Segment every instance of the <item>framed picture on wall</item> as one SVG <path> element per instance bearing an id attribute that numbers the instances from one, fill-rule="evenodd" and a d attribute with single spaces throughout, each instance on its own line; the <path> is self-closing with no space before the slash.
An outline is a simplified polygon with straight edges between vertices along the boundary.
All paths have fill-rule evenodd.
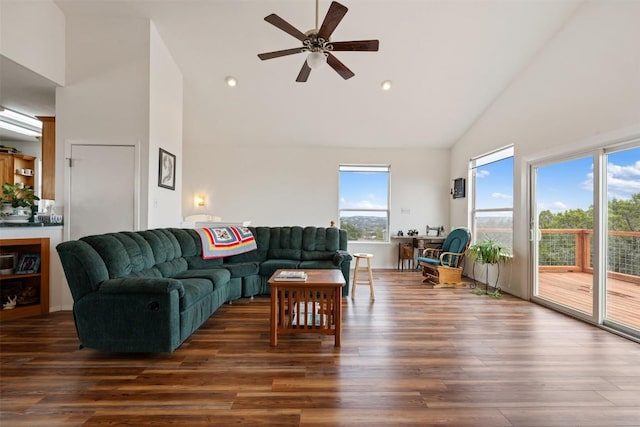
<path id="1" fill-rule="evenodd" d="M 176 156 L 160 148 L 159 151 L 159 163 L 158 186 L 172 190 L 175 190 Z"/>
<path id="2" fill-rule="evenodd" d="M 23 254 L 21 256 L 16 269 L 16 274 L 26 274 L 37 273 L 40 265 L 40 254 Z"/>

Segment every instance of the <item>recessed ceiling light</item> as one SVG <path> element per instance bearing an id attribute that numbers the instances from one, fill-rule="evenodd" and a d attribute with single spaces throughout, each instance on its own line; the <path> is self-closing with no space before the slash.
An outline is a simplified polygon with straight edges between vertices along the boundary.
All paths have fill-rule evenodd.
<path id="1" fill-rule="evenodd" d="M 235 77 L 231 76 L 227 76 L 225 79 L 226 83 L 229 87 L 234 87 L 237 85 L 237 81 Z"/>
<path id="2" fill-rule="evenodd" d="M 390 90 L 392 86 L 392 82 L 390 80 L 386 80 L 381 83 L 382 90 L 387 91 L 389 91 Z"/>

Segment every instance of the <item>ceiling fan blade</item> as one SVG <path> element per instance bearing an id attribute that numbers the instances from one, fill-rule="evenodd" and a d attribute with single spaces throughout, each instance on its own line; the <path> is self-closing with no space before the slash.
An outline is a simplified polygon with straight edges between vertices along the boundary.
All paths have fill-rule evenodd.
<path id="1" fill-rule="evenodd" d="M 281 18 L 275 14 L 271 14 L 264 18 L 265 22 L 266 21 L 299 40 L 303 41 L 308 38 L 306 35 Z"/>
<path id="2" fill-rule="evenodd" d="M 310 74 L 311 70 L 311 69 L 307 63 L 306 59 L 296 79 L 296 82 L 306 82 Z"/>
<path id="3" fill-rule="evenodd" d="M 270 52 L 258 54 L 258 57 L 262 60 L 264 60 L 276 58 L 289 55 L 300 53 L 302 52 L 302 48 L 292 48 L 294 49 L 290 49 Z"/>
<path id="4" fill-rule="evenodd" d="M 329 40 L 330 36 L 334 31 L 347 12 L 348 8 L 334 1 L 331 4 L 322 24 L 318 32 L 317 36 L 326 40 Z"/>
<path id="5" fill-rule="evenodd" d="M 332 54 L 327 52 L 327 63 L 342 77 L 346 80 L 354 76 L 355 74 Z"/>
<path id="6" fill-rule="evenodd" d="M 333 47 L 333 51 L 378 51 L 379 45 L 379 40 L 362 40 L 360 41 L 332 42 L 331 44 Z"/>

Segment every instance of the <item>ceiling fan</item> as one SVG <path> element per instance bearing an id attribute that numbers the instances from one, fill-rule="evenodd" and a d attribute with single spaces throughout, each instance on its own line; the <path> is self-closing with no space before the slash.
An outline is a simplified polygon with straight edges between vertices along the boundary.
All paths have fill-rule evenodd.
<path id="1" fill-rule="evenodd" d="M 340 51 L 378 51 L 379 41 L 375 40 L 332 42 L 330 37 L 349 9 L 335 1 L 332 2 L 321 26 L 318 29 L 318 0 L 316 0 L 315 28 L 304 33 L 294 27 L 276 14 L 271 14 L 264 18 L 269 23 L 294 37 L 302 42 L 302 47 L 257 54 L 261 61 L 304 52 L 309 52 L 296 79 L 297 82 L 306 82 L 312 69 L 319 67 L 326 62 L 342 77 L 346 80 L 356 75 L 350 69 L 336 58 L 331 52 Z"/>

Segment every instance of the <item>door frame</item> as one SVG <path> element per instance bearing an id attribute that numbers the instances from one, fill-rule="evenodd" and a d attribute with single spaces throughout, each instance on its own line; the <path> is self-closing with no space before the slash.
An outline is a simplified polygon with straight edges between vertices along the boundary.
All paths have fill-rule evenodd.
<path id="1" fill-rule="evenodd" d="M 70 168 L 71 154 L 73 146 L 108 146 L 133 147 L 134 153 L 134 230 L 140 230 L 140 195 L 141 169 L 140 140 L 132 143 L 108 144 L 94 141 L 72 140 L 65 141 L 64 168 L 64 207 L 65 227 L 63 227 L 63 239 L 66 241 L 70 240 L 70 233 L 72 225 L 70 222 L 71 214 L 71 177 Z"/>
<path id="2" fill-rule="evenodd" d="M 529 264 L 530 278 L 529 294 L 532 301 L 593 324 L 599 324 L 598 319 L 601 314 L 600 307 L 595 303 L 599 300 L 600 286 L 599 274 L 601 270 L 599 256 L 594 257 L 592 289 L 593 290 L 592 313 L 588 314 L 564 305 L 537 296 L 538 272 L 538 243 L 540 235 L 538 224 L 536 189 L 536 170 L 542 167 L 573 160 L 586 157 L 592 157 L 594 164 L 594 183 L 600 182 L 599 174 L 600 153 L 602 149 L 596 148 L 588 150 L 581 150 L 561 155 L 556 155 L 529 162 L 527 166 L 529 185 L 529 231 L 530 241 L 529 250 L 531 255 Z M 598 204 L 602 194 L 599 185 L 594 185 L 593 192 L 594 214 L 593 246 L 595 255 L 600 255 L 600 237 L 599 239 L 601 225 L 598 220 L 599 212 Z"/>
<path id="3" fill-rule="evenodd" d="M 608 226 L 607 169 L 606 155 L 611 152 L 637 147 L 640 140 L 640 134 L 632 133 L 626 136 L 605 138 L 598 141 L 597 145 L 562 153 L 555 153 L 551 155 L 526 161 L 527 180 L 528 184 L 527 209 L 527 216 L 529 227 L 529 240 L 528 285 L 529 299 L 536 303 L 595 325 L 614 333 L 639 342 L 638 338 L 624 326 L 612 321 L 605 320 L 606 300 Z M 584 313 L 536 296 L 536 289 L 538 277 L 538 259 L 537 240 L 538 223 L 536 199 L 536 183 L 535 168 L 587 156 L 591 156 L 594 160 L 593 173 L 593 187 L 594 219 L 593 242 L 594 257 L 593 274 L 593 295 L 592 314 L 588 315 Z"/>

